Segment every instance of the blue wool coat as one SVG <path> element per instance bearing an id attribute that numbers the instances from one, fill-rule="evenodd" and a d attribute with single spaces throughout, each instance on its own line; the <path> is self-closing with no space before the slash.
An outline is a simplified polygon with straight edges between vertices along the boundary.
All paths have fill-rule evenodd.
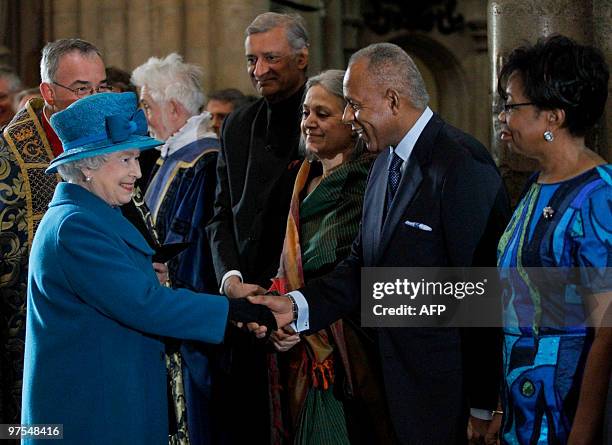
<path id="1" fill-rule="evenodd" d="M 22 417 L 23 424 L 55 423 L 64 425 L 64 444 L 168 444 L 166 373 L 162 336 L 216 343 L 222 341 L 228 316 L 228 303 L 225 297 L 194 293 L 183 289 L 175 290 L 160 286 L 151 265 L 152 251 L 138 231 L 115 209 L 85 189 L 75 184 L 60 183 L 36 234 L 30 255 Z"/>

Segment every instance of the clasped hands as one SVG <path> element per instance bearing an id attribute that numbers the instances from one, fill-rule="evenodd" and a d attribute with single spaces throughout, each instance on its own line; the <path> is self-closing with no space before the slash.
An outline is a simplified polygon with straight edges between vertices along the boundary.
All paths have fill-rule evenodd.
<path id="1" fill-rule="evenodd" d="M 282 328 L 290 324 L 293 320 L 292 302 L 287 296 L 278 296 L 264 295 L 267 290 L 255 284 L 244 283 L 236 276 L 230 276 L 224 284 L 224 293 L 230 298 L 245 298 L 253 304 L 263 305 L 269 308 L 274 316 L 278 327 Z M 299 342 L 299 335 L 294 333 L 289 327 L 278 330 L 270 335 L 271 340 L 277 350 L 282 351 L 286 351 Z M 267 327 L 256 323 L 248 323 L 247 328 L 259 339 L 266 337 Z"/>
<path id="2" fill-rule="evenodd" d="M 169 270 L 166 264 L 157 262 L 153 262 L 152 265 L 155 272 L 157 276 L 159 283 L 163 286 L 167 285 L 169 282 Z"/>

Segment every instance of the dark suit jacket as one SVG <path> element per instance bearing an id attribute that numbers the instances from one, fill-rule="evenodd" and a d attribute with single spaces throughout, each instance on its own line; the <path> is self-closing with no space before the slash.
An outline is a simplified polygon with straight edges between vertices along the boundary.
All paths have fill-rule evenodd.
<path id="1" fill-rule="evenodd" d="M 218 282 L 228 270 L 240 270 L 246 283 L 256 283 L 267 289 L 277 272 L 294 181 L 301 162 L 298 148 L 300 133 L 301 107 L 304 88 L 280 103 L 270 104 L 263 98 L 228 115 L 222 130 L 221 149 L 217 161 L 217 186 L 213 217 L 206 228 Z M 225 338 L 226 346 L 231 345 L 231 352 L 224 356 L 223 362 L 231 355 L 231 364 L 221 365 L 227 373 L 221 373 L 213 385 L 213 401 L 216 430 L 228 433 L 227 443 L 238 444 L 251 442 L 254 436 L 260 444 L 268 442 L 269 426 L 266 350 L 254 345 L 250 334 L 230 328 Z"/>
<path id="2" fill-rule="evenodd" d="M 453 267 L 479 265 L 494 266 L 497 242 L 509 218 L 509 203 L 500 175 L 488 151 L 472 137 L 449 125 L 434 114 L 420 136 L 409 159 L 394 200 L 383 223 L 389 161 L 387 152 L 380 155 L 373 166 L 366 190 L 360 233 L 355 240 L 350 256 L 327 276 L 313 281 L 302 290 L 309 304 L 310 329 L 316 331 L 359 306 L 360 267 L 411 267 Z M 379 328 L 377 334 L 387 397 L 394 428 L 401 443 L 413 445 L 446 445 L 465 442 L 468 408 L 494 409 L 497 403 L 501 362 L 501 333 L 497 330 L 478 331 L 449 328 Z M 407 220 L 423 223 L 431 227 L 433 231 L 424 231 L 402 224 Z"/>
<path id="3" fill-rule="evenodd" d="M 286 222 L 293 185 L 300 164 L 292 162 L 301 158 L 298 148 L 300 133 L 301 107 L 304 88 L 281 103 L 271 104 L 262 99 L 239 109 L 227 117 L 223 127 L 220 153 L 217 162 L 217 185 L 214 216 L 206 228 L 213 255 L 213 260 L 218 282 L 228 270 L 240 270 L 245 282 L 259 284 L 266 288 L 270 286 L 270 281 L 276 274 L 284 237 Z"/>

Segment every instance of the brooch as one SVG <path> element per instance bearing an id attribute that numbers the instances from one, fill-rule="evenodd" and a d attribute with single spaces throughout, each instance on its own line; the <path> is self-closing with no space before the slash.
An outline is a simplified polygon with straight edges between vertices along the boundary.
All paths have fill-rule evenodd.
<path id="1" fill-rule="evenodd" d="M 543 207 L 542 214 L 544 218 L 544 219 L 548 220 L 552 218 L 555 212 L 553 208 L 549 206 Z"/>

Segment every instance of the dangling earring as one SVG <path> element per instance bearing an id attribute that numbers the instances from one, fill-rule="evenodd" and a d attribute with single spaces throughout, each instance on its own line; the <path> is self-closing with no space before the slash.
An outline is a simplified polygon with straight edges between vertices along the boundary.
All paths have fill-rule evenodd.
<path id="1" fill-rule="evenodd" d="M 544 139 L 548 142 L 552 142 L 554 140 L 554 136 L 552 132 L 550 130 L 546 130 L 543 134 Z"/>

